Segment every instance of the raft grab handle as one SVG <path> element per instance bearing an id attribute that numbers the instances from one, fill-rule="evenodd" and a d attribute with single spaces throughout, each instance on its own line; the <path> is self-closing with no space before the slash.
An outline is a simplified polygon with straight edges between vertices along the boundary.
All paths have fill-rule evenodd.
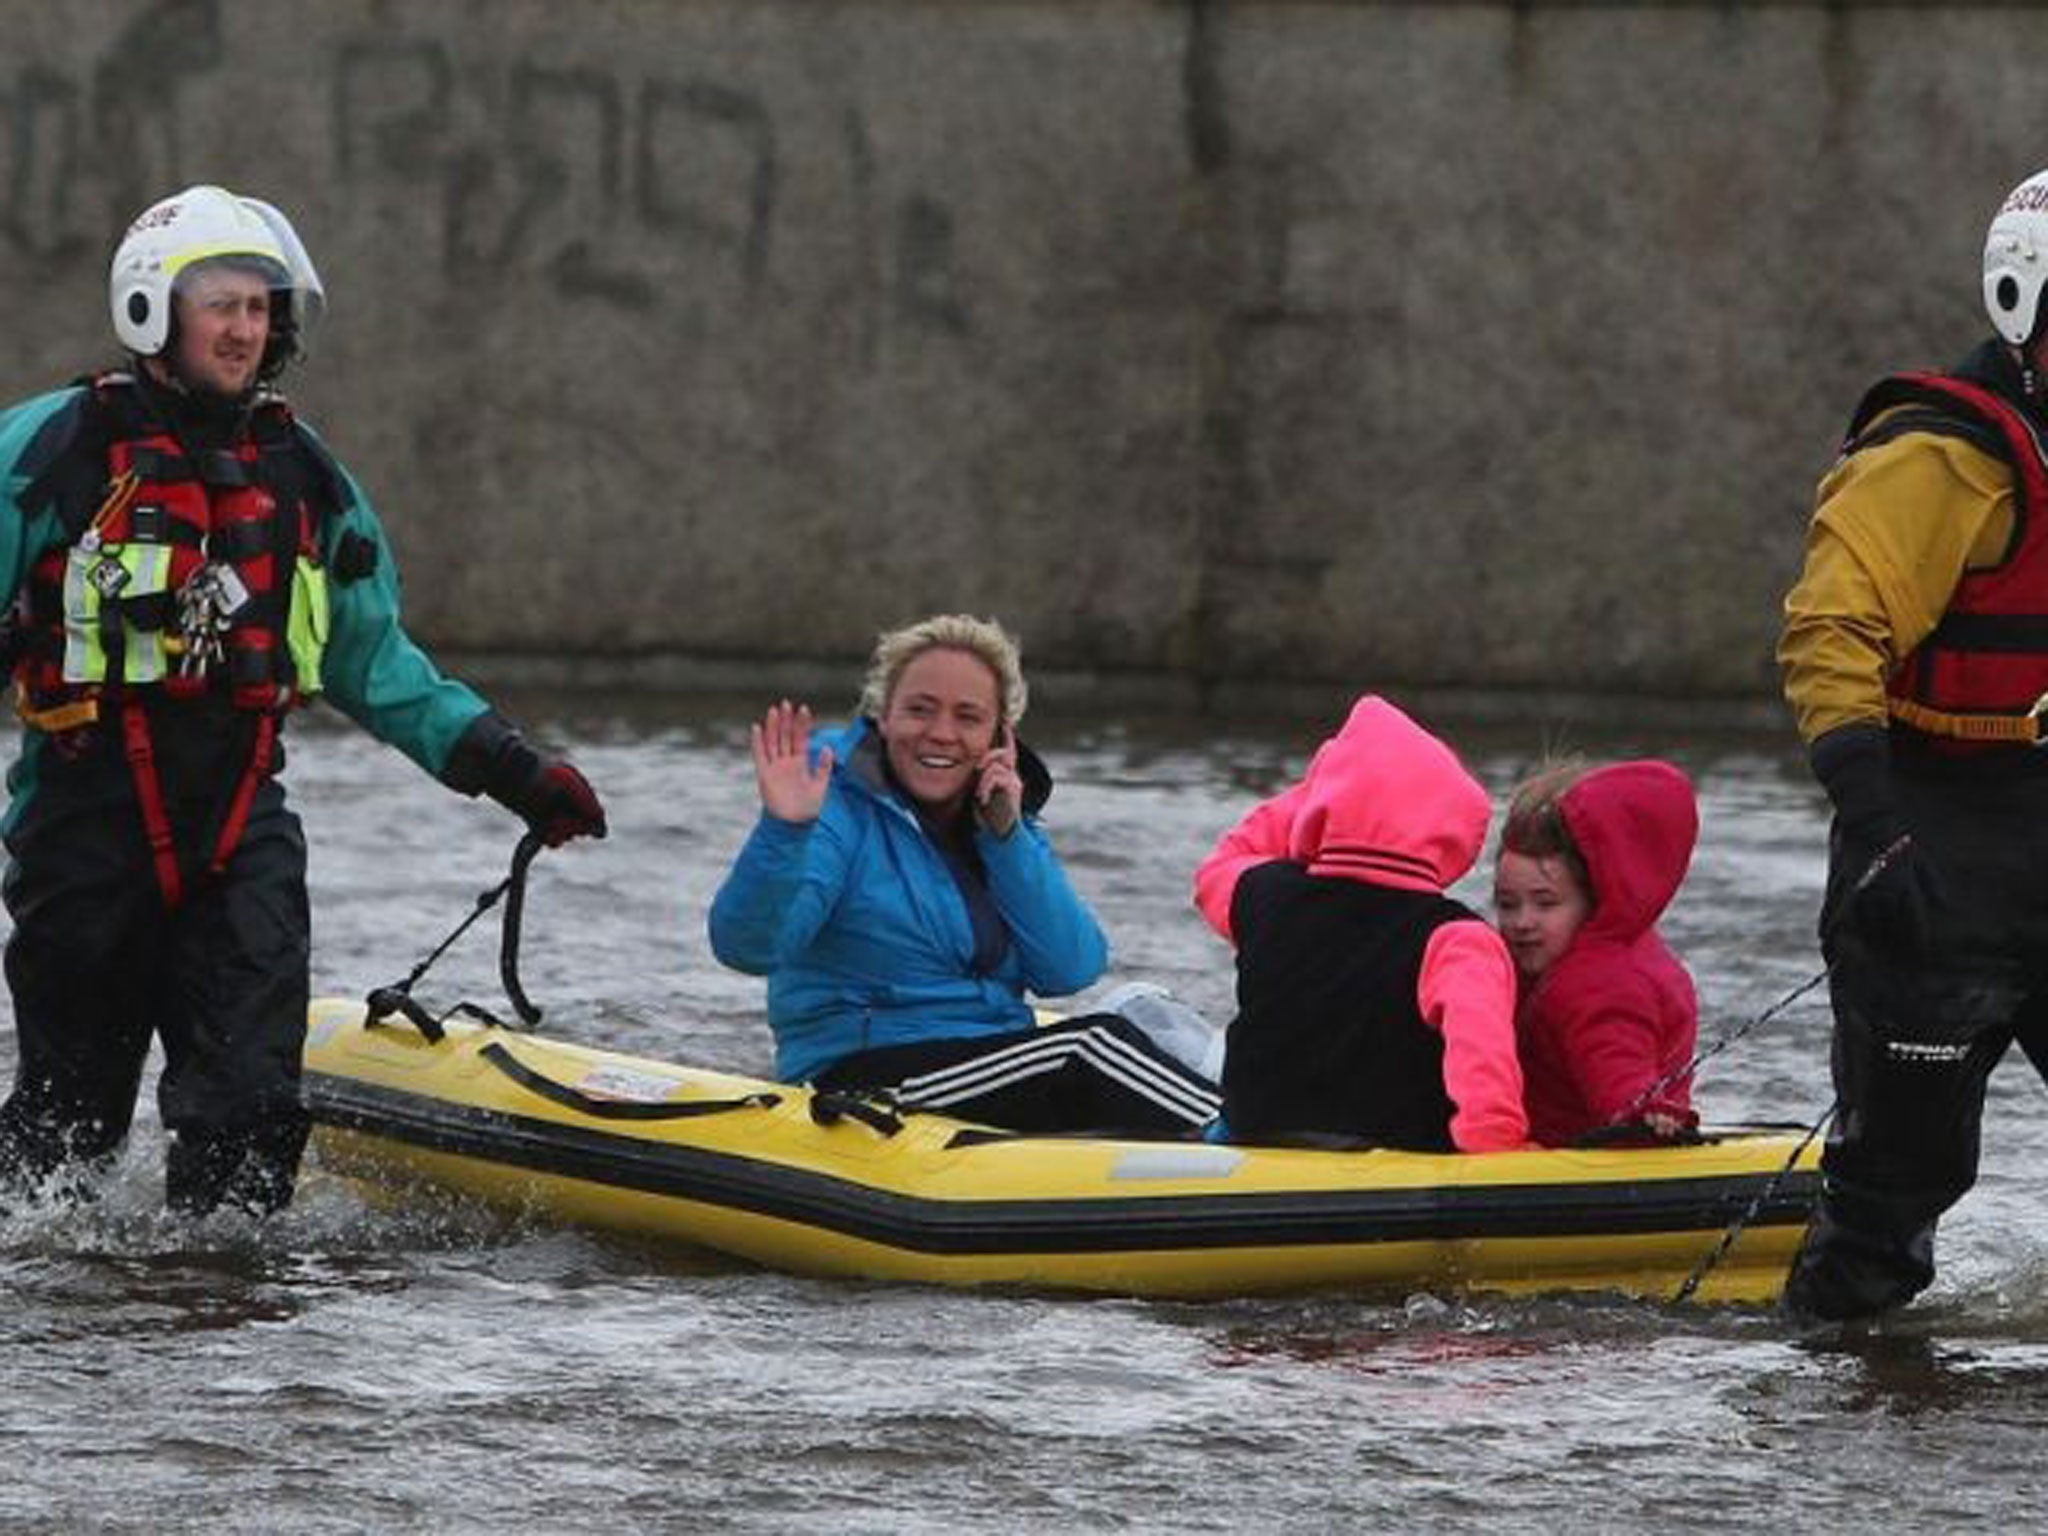
<path id="1" fill-rule="evenodd" d="M 480 1049 L 477 1055 L 527 1091 L 553 1103 L 599 1119 L 627 1121 L 652 1121 L 685 1119 L 748 1108 L 770 1108 L 780 1103 L 782 1095 L 771 1091 L 756 1092 L 732 1099 L 683 1101 L 637 1101 L 595 1096 L 549 1077 L 520 1060 L 502 1043 L 491 1041 Z"/>

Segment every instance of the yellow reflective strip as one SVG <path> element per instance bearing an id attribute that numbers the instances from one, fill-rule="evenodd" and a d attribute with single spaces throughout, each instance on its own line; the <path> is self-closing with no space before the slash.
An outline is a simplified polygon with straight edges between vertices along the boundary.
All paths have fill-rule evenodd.
<path id="1" fill-rule="evenodd" d="M 163 266 L 166 275 L 173 278 L 187 266 L 202 260 L 225 256 L 243 256 L 264 260 L 281 267 L 287 266 L 275 251 L 259 249 L 242 244 L 231 243 L 214 246 L 198 247 L 164 259 Z"/>
<path id="2" fill-rule="evenodd" d="M 105 658 L 99 643 L 97 626 L 99 595 L 86 574 L 97 557 L 75 548 L 68 554 L 65 570 L 63 604 L 65 620 L 65 642 L 61 675 L 66 682 L 89 682 L 104 680 Z"/>
<path id="3" fill-rule="evenodd" d="M 124 622 L 123 680 L 136 683 L 148 683 L 160 680 L 167 670 L 164 630 L 142 631 Z M 121 559 L 131 578 L 122 597 L 156 594 L 167 590 L 171 563 L 171 548 L 167 545 L 131 545 L 123 547 Z"/>
<path id="4" fill-rule="evenodd" d="M 299 693 L 309 695 L 321 691 L 321 666 L 329 630 L 330 606 L 328 582 L 323 568 L 302 554 L 295 561 L 289 602 L 286 639 Z"/>

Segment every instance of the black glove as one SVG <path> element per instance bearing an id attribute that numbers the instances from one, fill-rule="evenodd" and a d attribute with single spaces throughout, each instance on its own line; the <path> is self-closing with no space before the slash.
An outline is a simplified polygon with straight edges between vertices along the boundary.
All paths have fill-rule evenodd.
<path id="1" fill-rule="evenodd" d="M 1854 723 L 1828 732 L 1811 744 L 1810 763 L 1836 809 L 1836 899 L 1826 928 L 1852 927 L 1869 946 L 1902 960 L 1918 960 L 1930 951 L 1935 909 L 1940 905 L 1936 872 L 1918 848 L 1897 803 L 1892 783 L 1889 738 L 1883 726 Z"/>
<path id="2" fill-rule="evenodd" d="M 549 848 L 580 836 L 605 837 L 608 831 L 604 810 L 591 786 L 573 764 L 538 753 L 510 722 L 490 711 L 474 721 L 455 745 L 442 779 L 461 792 L 485 794 L 521 817 Z"/>

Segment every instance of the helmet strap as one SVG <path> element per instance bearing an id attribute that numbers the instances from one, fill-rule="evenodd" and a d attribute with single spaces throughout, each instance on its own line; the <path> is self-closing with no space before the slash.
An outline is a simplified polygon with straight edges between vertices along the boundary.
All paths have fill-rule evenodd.
<path id="1" fill-rule="evenodd" d="M 2038 340 L 2030 340 L 2027 344 L 2009 347 L 2009 352 L 2018 373 L 2023 397 L 2031 404 L 2038 406 L 2043 404 L 2043 389 L 2042 372 L 2037 357 Z"/>
<path id="2" fill-rule="evenodd" d="M 2032 347 L 2004 342 L 2001 349 L 2017 376 L 2023 396 L 2030 402 L 2038 401 L 2039 374 L 2031 358 Z"/>
<path id="3" fill-rule="evenodd" d="M 2048 293 L 2037 294 L 2033 322 L 2025 342 L 2009 347 L 2019 373 L 2024 397 L 2032 404 L 2042 405 L 2042 371 L 2039 363 L 2044 337 L 2048 337 Z"/>

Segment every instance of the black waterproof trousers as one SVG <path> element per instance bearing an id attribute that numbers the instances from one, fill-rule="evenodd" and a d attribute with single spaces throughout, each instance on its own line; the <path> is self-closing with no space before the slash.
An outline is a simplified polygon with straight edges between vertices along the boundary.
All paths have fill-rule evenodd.
<path id="1" fill-rule="evenodd" d="M 152 1038 L 161 1040 L 164 1058 L 157 1099 L 169 1140 L 165 1182 L 172 1207 L 201 1214 L 224 1203 L 266 1213 L 288 1204 L 308 1129 L 298 1087 L 309 990 L 309 917 L 304 836 L 275 779 L 257 789 L 246 830 L 221 876 L 197 876 L 200 845 L 216 831 L 240 762 L 243 721 L 216 715 L 189 728 L 211 736 L 187 740 L 178 722 L 159 727 L 157 745 L 173 826 L 185 848 L 189 889 L 180 908 L 168 911 L 151 861 L 130 769 L 113 729 L 73 759 L 46 750 L 32 767 L 39 779 L 9 835 L 4 897 L 14 925 L 5 953 L 19 1049 L 15 1083 L 0 1112 L 0 1189 L 30 1190 L 95 1172 L 123 1144 Z"/>
<path id="2" fill-rule="evenodd" d="M 1937 875 L 1932 943 L 1926 956 L 1886 953 L 1864 942 L 1843 902 L 1860 869 L 1843 869 L 1840 840 L 1834 841 L 1822 944 L 1832 964 L 1833 1074 L 1839 1112 L 1824 1158 L 1824 1197 L 1787 1287 L 1786 1306 L 1800 1316 L 1838 1321 L 1874 1315 L 1909 1300 L 1933 1280 L 1936 1222 L 1975 1182 L 1988 1077 L 2014 1043 L 2048 1076 L 2048 778 L 2030 759 L 2019 773 L 1992 775 L 1973 767 L 1919 767 L 1895 776 L 1915 844 Z"/>

